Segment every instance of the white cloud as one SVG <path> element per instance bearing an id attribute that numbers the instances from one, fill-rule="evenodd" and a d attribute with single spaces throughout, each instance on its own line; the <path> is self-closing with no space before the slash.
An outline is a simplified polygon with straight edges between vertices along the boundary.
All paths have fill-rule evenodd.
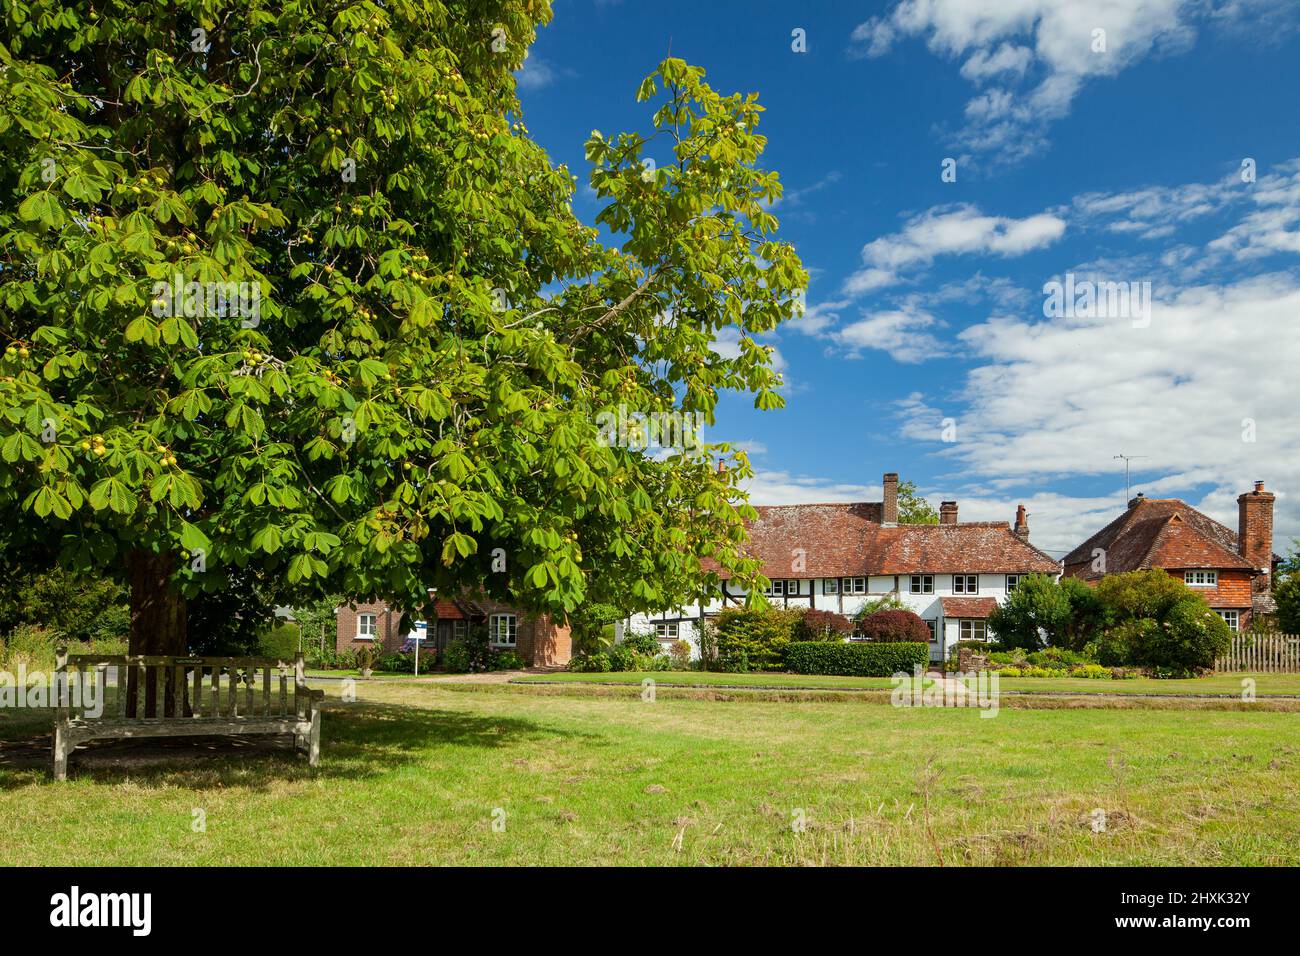
<path id="1" fill-rule="evenodd" d="M 739 357 L 741 353 L 741 331 L 733 326 L 726 326 L 718 331 L 711 347 L 715 353 L 726 359 L 734 359 Z M 772 366 L 776 371 L 784 371 L 787 366 L 786 359 L 777 347 L 770 345 L 764 345 L 771 350 Z"/>
<path id="2" fill-rule="evenodd" d="M 865 348 L 885 351 L 896 361 L 904 363 L 917 363 L 940 356 L 944 347 L 934 336 L 925 330 L 935 325 L 936 321 L 932 315 L 919 310 L 865 313 L 862 319 L 847 326 L 834 334 L 834 340 L 846 349 L 849 358 L 859 357 Z"/>
<path id="3" fill-rule="evenodd" d="M 1234 284 L 1190 286 L 1155 303 L 1149 328 L 1137 328 L 1129 320 L 1076 318 L 1072 322 L 999 318 L 969 328 L 959 335 L 963 345 L 984 362 L 970 373 L 961 396 L 965 407 L 946 412 L 956 419 L 956 443 L 940 444 L 942 412 L 917 394 L 899 405 L 904 437 L 929 443 L 967 479 L 1035 489 L 1044 482 L 1085 475 L 1115 474 L 1117 454 L 1142 455 L 1134 489 L 1181 497 L 1209 484 L 1217 518 L 1232 519 L 1222 505 L 1259 478 L 1279 488 L 1278 535 L 1300 533 L 1300 495 L 1285 496 L 1286 486 L 1300 470 L 1300 417 L 1294 413 L 1293 369 L 1300 365 L 1300 276 L 1278 273 L 1243 280 Z M 1243 441 L 1252 424 L 1254 441 Z"/>
<path id="4" fill-rule="evenodd" d="M 844 283 L 845 294 L 856 296 L 902 282 L 904 272 L 925 267 L 940 255 L 991 254 L 1010 258 L 1050 245 L 1064 234 L 1067 223 L 1056 215 L 1044 212 L 1019 219 L 1009 217 L 984 215 L 974 205 L 960 205 L 934 207 L 910 219 L 900 232 L 881 237 L 866 244 L 861 253 L 864 267 L 851 275 Z"/>
<path id="5" fill-rule="evenodd" d="M 519 89 L 532 90 L 538 90 L 551 85 L 559 79 L 562 73 L 555 65 L 537 56 L 528 56 L 516 75 L 516 82 Z"/>
<path id="6" fill-rule="evenodd" d="M 811 475 L 793 475 L 786 471 L 758 469 L 745 485 L 752 504 L 769 505 L 828 502 L 880 501 L 883 493 L 881 486 L 838 482 Z"/>
<path id="7" fill-rule="evenodd" d="M 1215 14 L 1215 23 L 1238 25 L 1267 7 L 1259 0 L 1228 0 L 1217 7 L 1209 0 L 901 0 L 889 13 L 861 23 L 851 34 L 850 53 L 870 57 L 884 56 L 903 38 L 923 38 L 934 54 L 963 61 L 962 76 L 977 86 L 997 82 L 997 87 L 979 92 L 967 104 L 966 125 L 958 137 L 959 144 L 977 152 L 999 153 L 1002 161 L 1015 161 L 1046 147 L 1046 125 L 1067 115 L 1076 96 L 1090 79 L 1114 76 L 1150 55 L 1186 51 L 1196 40 L 1195 22 Z M 1098 51 L 1096 30 L 1105 30 L 1105 51 Z"/>

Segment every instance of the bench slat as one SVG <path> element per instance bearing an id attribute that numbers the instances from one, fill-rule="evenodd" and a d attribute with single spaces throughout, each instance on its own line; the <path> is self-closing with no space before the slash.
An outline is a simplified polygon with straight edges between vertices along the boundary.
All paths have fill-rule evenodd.
<path id="1" fill-rule="evenodd" d="M 263 668 L 262 675 L 263 705 L 263 716 L 267 717 L 271 716 L 270 677 L 270 668 L 268 666 Z"/>

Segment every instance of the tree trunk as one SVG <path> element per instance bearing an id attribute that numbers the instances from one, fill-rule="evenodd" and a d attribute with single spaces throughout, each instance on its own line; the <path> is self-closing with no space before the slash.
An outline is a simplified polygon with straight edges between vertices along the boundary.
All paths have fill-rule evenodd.
<path id="1" fill-rule="evenodd" d="M 135 550 L 128 553 L 126 561 L 131 593 L 131 613 L 129 655 L 183 656 L 187 653 L 186 608 L 184 597 L 171 586 L 171 576 L 175 568 L 175 555 Z M 145 717 L 155 717 L 180 714 L 177 699 L 180 689 L 176 685 L 174 668 L 164 668 L 164 711 L 158 712 L 156 669 L 148 668 L 145 684 Z M 136 717 L 139 669 L 132 667 L 127 676 L 127 716 Z"/>

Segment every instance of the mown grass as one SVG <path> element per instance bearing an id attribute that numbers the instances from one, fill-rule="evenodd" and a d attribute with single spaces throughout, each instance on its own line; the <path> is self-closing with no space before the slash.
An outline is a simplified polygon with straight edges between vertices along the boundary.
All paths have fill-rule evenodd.
<path id="1" fill-rule="evenodd" d="M 762 701 L 739 692 L 730 699 L 680 699 L 667 692 L 648 704 L 634 688 L 358 684 L 358 702 L 340 702 L 333 687 L 324 717 L 322 766 L 314 770 L 292 752 L 211 750 L 187 743 L 138 764 L 112 763 L 105 754 L 74 754 L 67 783 L 52 783 L 46 765 L 0 760 L 0 864 L 152 864 L 156 865 L 389 864 L 1295 864 L 1300 863 L 1300 713 L 1085 709 L 1003 709 L 993 720 L 964 709 L 898 709 L 870 702 L 883 696 L 859 694 L 852 702 Z M 0 711 L 0 740 L 21 740 L 49 729 L 49 713 Z M 191 829 L 196 808 L 206 814 L 206 833 Z M 505 831 L 493 831 L 494 811 Z"/>
<path id="2" fill-rule="evenodd" d="M 690 686 L 852 689 L 891 689 L 895 684 L 888 678 L 846 677 L 776 673 L 728 673 L 689 671 L 628 672 L 597 673 L 558 672 L 551 674 L 527 675 L 513 679 L 517 683 L 559 683 L 640 684 L 648 678 L 661 686 Z"/>
<path id="3" fill-rule="evenodd" d="M 639 684 L 649 678 L 659 686 L 690 686 L 835 689 L 891 689 L 894 685 L 890 678 L 844 677 L 779 673 L 753 673 L 743 674 L 689 671 L 659 672 L 561 673 L 517 677 L 515 683 L 562 683 Z M 1187 680 L 1161 680 L 1142 678 L 1122 680 L 1101 680 L 1078 678 L 999 678 L 1000 690 L 1051 693 L 1197 695 L 1219 695 L 1240 698 L 1243 690 L 1242 675 L 1217 674 L 1209 677 Z M 1251 675 L 1256 695 L 1300 695 L 1300 673 Z"/>

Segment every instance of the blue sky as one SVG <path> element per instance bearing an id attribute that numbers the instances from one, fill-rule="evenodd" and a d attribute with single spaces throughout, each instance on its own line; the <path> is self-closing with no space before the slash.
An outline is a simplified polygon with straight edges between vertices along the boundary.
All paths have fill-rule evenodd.
<path id="1" fill-rule="evenodd" d="M 913 0 L 898 3 L 627 2 L 560 0 L 519 75 L 525 120 L 536 139 L 586 183 L 582 144 L 594 128 L 608 134 L 647 127 L 648 111 L 633 98 L 638 83 L 668 51 L 704 68 L 716 90 L 757 92 L 767 111 L 760 129 L 770 140 L 762 165 L 779 171 L 787 193 L 774 211 L 812 276 L 806 315 L 769 337 L 788 380 L 786 409 L 759 413 L 741 396 L 724 398 L 712 439 L 747 442 L 757 474 L 750 491 L 757 504 L 879 498 L 881 473 L 896 470 L 934 500 L 958 499 L 963 520 L 1011 519 L 1017 502 L 1028 505 L 1034 542 L 1059 555 L 1115 516 L 1124 503 L 1123 465 L 1113 455 L 1135 455 L 1133 491 L 1183 498 L 1236 528 L 1236 496 L 1259 478 L 1279 494 L 1276 551 L 1300 534 L 1300 416 L 1295 400 L 1300 338 L 1300 4 L 1255 0 Z M 1142 315 L 1045 315 L 1044 285 L 1070 275 L 1077 282 L 1150 283 L 1151 309 Z M 580 187 L 574 209 L 589 223 L 600 209 L 593 193 Z M 941 178 L 945 158 L 956 161 L 956 182 Z M 807 52 L 795 52 L 794 30 L 803 30 Z"/>

